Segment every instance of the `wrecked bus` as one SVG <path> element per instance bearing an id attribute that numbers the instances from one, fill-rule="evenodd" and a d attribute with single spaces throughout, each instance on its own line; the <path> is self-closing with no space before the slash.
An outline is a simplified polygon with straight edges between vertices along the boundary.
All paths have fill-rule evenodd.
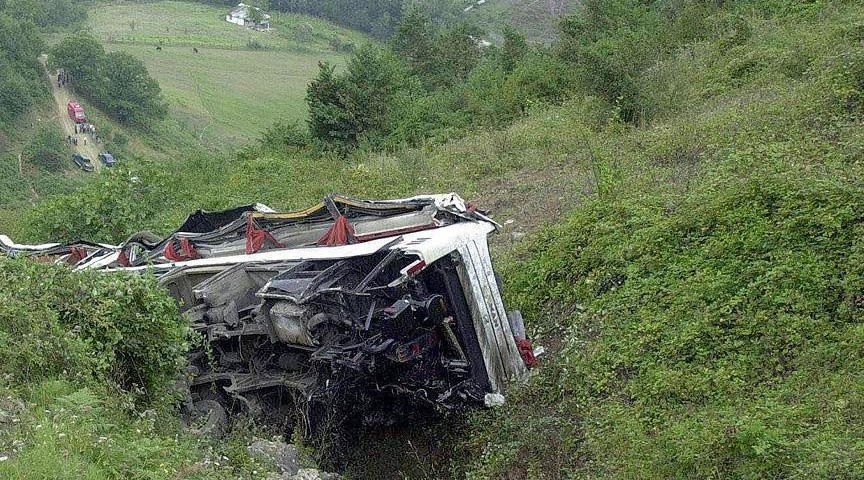
<path id="1" fill-rule="evenodd" d="M 276 421 L 295 414 L 309 437 L 337 419 L 359 414 L 368 423 L 392 422 L 401 413 L 410 414 L 420 408 L 443 413 L 498 400 L 508 382 L 522 378 L 533 357 L 519 313 L 506 311 L 488 250 L 487 237 L 498 225 L 477 208 L 453 194 L 384 201 L 366 201 L 331 195 L 315 206 L 297 213 L 276 213 L 259 203 L 221 212 L 195 212 L 167 239 L 139 233 L 117 247 L 85 242 L 63 245 L 20 246 L 0 235 L 0 246 L 8 255 L 46 255 L 80 269 L 154 273 L 179 304 L 183 315 L 206 342 L 191 352 L 183 386 L 190 411 L 209 416 L 204 428 L 217 428 L 218 420 L 237 411 Z"/>

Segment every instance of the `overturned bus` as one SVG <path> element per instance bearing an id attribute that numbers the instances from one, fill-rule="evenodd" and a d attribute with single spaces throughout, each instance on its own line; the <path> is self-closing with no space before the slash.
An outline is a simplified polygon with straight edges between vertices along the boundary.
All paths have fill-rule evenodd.
<path id="1" fill-rule="evenodd" d="M 208 426 L 231 412 L 241 411 L 275 421 L 297 413 L 306 434 L 313 436 L 336 416 L 360 415 L 366 422 L 387 422 L 421 408 L 443 413 L 497 400 L 508 382 L 521 378 L 534 358 L 518 312 L 506 312 L 488 249 L 487 237 L 498 225 L 477 208 L 453 194 L 384 201 L 366 201 L 331 195 L 315 206 L 299 212 L 277 213 L 259 203 L 221 212 L 195 212 L 167 239 L 139 233 L 118 247 L 81 241 L 70 244 L 17 245 L 0 235 L 0 247 L 7 255 L 25 255 L 73 265 L 77 269 L 154 273 L 179 304 L 182 312 L 204 341 L 190 353 L 184 387 L 189 409 L 209 415 Z"/>

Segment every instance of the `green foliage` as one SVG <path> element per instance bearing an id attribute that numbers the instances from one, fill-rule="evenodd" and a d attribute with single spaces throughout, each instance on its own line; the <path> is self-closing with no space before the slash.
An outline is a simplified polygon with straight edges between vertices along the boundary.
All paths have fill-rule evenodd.
<path id="1" fill-rule="evenodd" d="M 862 272 L 846 260 L 858 253 L 863 222 L 855 212 L 864 201 L 861 191 L 840 179 L 803 177 L 790 171 L 776 172 L 777 164 L 759 168 L 762 158 L 748 165 L 750 176 L 720 172 L 707 175 L 672 213 L 654 199 L 587 204 L 559 228 L 548 231 L 532 246 L 534 259 L 510 271 L 514 290 L 522 305 L 575 304 L 579 311 L 568 316 L 563 327 L 568 336 L 560 358 L 526 394 L 525 402 L 558 395 L 568 400 L 545 410 L 555 441 L 531 454 L 538 440 L 522 433 L 509 449 L 485 461 L 496 469 L 528 456 L 530 474 L 553 479 L 573 468 L 593 475 L 631 478 L 694 477 L 854 476 L 864 452 L 860 419 L 848 409 L 864 400 L 859 386 L 843 385 L 842 379 L 859 382 L 864 359 L 853 345 L 860 343 L 864 318 L 857 299 L 864 286 Z M 844 404 L 836 416 L 826 410 L 829 397 Z M 608 451 L 627 451 L 627 456 L 607 456 Z M 562 456 L 576 463 L 557 463 Z M 539 278 L 548 288 L 536 289 Z M 834 466 L 822 462 L 828 455 Z"/>
<path id="2" fill-rule="evenodd" d="M 69 152 L 65 146 L 62 138 L 56 128 L 53 126 L 41 126 L 24 150 L 24 155 L 29 162 L 44 170 L 51 172 L 56 172 L 62 170 L 64 161 L 68 158 Z"/>
<path id="3" fill-rule="evenodd" d="M 36 206 L 33 212 L 34 217 L 43 218 L 38 223 L 27 226 L 30 235 L 36 235 L 32 230 L 38 230 L 40 236 L 45 235 L 58 241 L 73 241 L 83 238 L 116 244 L 124 240 L 149 218 L 164 207 L 164 202 L 158 196 L 159 186 L 166 184 L 166 176 L 157 168 L 148 169 L 148 174 L 134 173 L 122 162 L 109 171 L 104 173 L 98 182 L 68 198 L 60 197 L 48 199 Z"/>
<path id="4" fill-rule="evenodd" d="M 30 85 L 26 79 L 21 75 L 7 62 L 0 58 L 0 76 L 4 79 L 0 83 L 0 120 L 4 123 L 10 123 L 28 110 L 33 104 L 34 100 L 29 91 Z"/>
<path id="5" fill-rule="evenodd" d="M 79 32 L 65 38 L 51 49 L 51 65 L 56 68 L 62 68 L 71 75 L 71 80 L 79 90 L 109 114 L 120 122 L 145 127 L 166 116 L 167 108 L 158 84 L 149 74 L 142 61 L 124 52 L 105 53 L 104 49 L 97 39 L 87 32 Z"/>
<path id="6" fill-rule="evenodd" d="M 424 75 L 435 75 L 435 63 L 434 59 L 435 51 L 434 42 L 435 32 L 429 18 L 418 8 L 414 7 L 409 10 L 399 25 L 390 42 L 394 51 L 410 65 L 414 71 Z"/>
<path id="7" fill-rule="evenodd" d="M 0 278 L 3 282 L 0 316 L 3 320 L 0 332 L 0 369 L 14 384 L 28 384 L 61 377 L 74 381 L 107 381 L 131 393 L 146 395 L 147 400 L 158 403 L 170 398 L 170 390 L 182 359 L 187 327 L 179 316 L 175 302 L 157 285 L 154 278 L 145 276 L 92 274 L 78 273 L 65 268 L 42 265 L 31 260 L 0 260 Z"/>
<path id="8" fill-rule="evenodd" d="M 308 133 L 295 122 L 282 119 L 276 122 L 265 130 L 262 135 L 260 142 L 263 146 L 278 149 L 297 149 L 305 147 L 310 144 L 310 139 Z"/>
<path id="9" fill-rule="evenodd" d="M 131 478 L 162 479 L 186 478 L 195 479 L 254 478 L 267 470 L 238 447 L 248 436 L 222 443 L 189 437 L 182 429 L 176 416 L 174 385 L 184 358 L 188 328 L 174 301 L 152 276 L 73 271 L 67 267 L 40 264 L 30 259 L 0 258 L 0 404 L 5 424 L 0 431 L 0 448 L 7 458 L 0 463 L 0 478 L 114 479 Z"/>
<path id="10" fill-rule="evenodd" d="M 100 77 L 104 79 L 104 83 L 93 88 L 93 92 L 100 100 L 107 112 L 121 122 L 142 125 L 146 125 L 153 120 L 162 119 L 167 113 L 167 108 L 161 96 L 161 90 L 158 84 L 148 73 L 143 63 L 131 55 L 121 52 L 111 52 L 105 56 L 100 65 Z"/>
<path id="11" fill-rule="evenodd" d="M 397 147 L 405 145 L 417 145 L 428 139 L 443 142 L 459 136 L 472 121 L 472 116 L 464 107 L 464 100 L 460 92 L 451 89 L 447 89 L 425 94 L 407 92 L 395 98 L 392 106 L 393 110 L 391 117 L 395 120 L 391 126 L 385 144 Z"/>
<path id="12" fill-rule="evenodd" d="M 65 37 L 50 49 L 49 62 L 52 69 L 63 68 L 72 80 L 74 82 L 86 91 L 99 85 L 99 71 L 101 60 L 105 55 L 105 50 L 99 41 L 87 32 L 81 31 Z"/>
<path id="13" fill-rule="evenodd" d="M 459 473 L 474 478 L 858 478 L 864 453 L 862 356 L 864 271 L 857 260 L 862 248 L 864 195 L 859 181 L 864 140 L 860 120 L 861 45 L 842 41 L 862 16 L 861 8 L 848 6 L 825 9 L 812 19 L 746 19 L 753 27 L 739 48 L 730 50 L 728 34 L 706 39 L 651 67 L 645 98 L 659 98 L 673 91 L 663 107 L 676 112 L 650 126 L 632 127 L 614 121 L 586 140 L 597 195 L 517 251 L 518 260 L 504 265 L 509 305 L 521 309 L 535 329 L 535 339 L 556 352 L 525 387 L 510 393 L 510 405 L 492 415 L 473 418 L 474 436 L 463 442 L 472 464 Z M 726 67 L 751 51 L 759 73 L 730 79 Z"/>
<path id="14" fill-rule="evenodd" d="M 66 380 L 48 380 L 24 386 L 0 386 L 3 397 L 2 406 L 8 422 L 0 432 L 0 446 L 9 458 L 0 464 L 0 477 L 13 479 L 36 478 L 101 480 L 133 478 L 138 479 L 167 480 L 182 478 L 193 480 L 234 478 L 255 479 L 268 474 L 271 468 L 249 457 L 246 447 L 252 435 L 267 436 L 273 433 L 247 428 L 232 428 L 227 437 L 219 440 L 192 437 L 183 431 L 171 411 L 150 409 L 135 410 L 127 397 L 98 385 L 84 385 Z"/>
<path id="15" fill-rule="evenodd" d="M 0 9 L 0 124 L 11 124 L 32 106 L 36 100 L 44 96 L 46 91 L 41 79 L 41 68 L 38 63 L 37 59 L 44 45 L 36 27 L 29 19 L 14 17 L 10 12 Z"/>
<path id="16" fill-rule="evenodd" d="M 395 119 L 391 118 L 392 105 L 396 97 L 402 95 L 410 95 L 412 91 L 419 91 L 419 85 L 413 84 L 408 72 L 390 50 L 367 46 L 355 53 L 348 65 L 345 77 L 347 97 L 361 133 L 384 136 Z"/>
<path id="17" fill-rule="evenodd" d="M 337 144 L 344 148 L 355 145 L 362 136 L 379 138 L 386 135 L 392 125 L 391 113 L 397 98 L 405 96 L 418 89 L 403 66 L 390 50 L 367 45 L 355 53 L 348 65 L 345 74 L 335 75 L 333 66 L 322 64 L 319 74 L 308 87 L 307 101 L 310 109 L 310 132 L 314 138 L 325 143 Z"/>
<path id="18" fill-rule="evenodd" d="M 87 17 L 87 10 L 81 2 L 77 2 L 73 0 L 40 0 L 40 4 L 39 14 L 35 17 L 35 22 L 44 29 L 51 30 L 79 24 L 85 21 Z"/>
<path id="19" fill-rule="evenodd" d="M 540 49 L 531 49 L 517 32 L 510 30 L 503 50 L 481 46 L 481 32 L 466 22 L 440 28 L 419 8 L 411 8 L 405 15 L 391 41 L 391 50 L 368 47 L 355 52 L 345 73 L 337 75 L 332 67 L 325 67 L 309 87 L 310 130 L 313 138 L 344 151 L 358 146 L 393 148 L 403 145 L 416 145 L 430 138 L 449 138 L 466 134 L 467 125 L 500 126 L 513 121 L 526 113 L 530 104 L 540 102 L 557 103 L 564 99 L 572 86 L 569 67 L 562 61 Z"/>
<path id="20" fill-rule="evenodd" d="M 501 54 L 502 58 L 501 64 L 506 72 L 512 71 L 520 60 L 525 56 L 529 49 L 526 40 L 525 36 L 520 33 L 513 27 L 507 26 L 503 31 L 503 35 L 504 41 Z"/>
<path id="21" fill-rule="evenodd" d="M 156 411 L 128 412 L 128 407 L 122 404 L 123 398 L 114 396 L 106 389 L 63 380 L 48 380 L 30 385 L 26 397 L 30 404 L 27 408 L 14 412 L 16 421 L 0 435 L 4 452 L 11 453 L 10 458 L 0 464 L 0 477 L 20 479 L 29 478 L 82 479 L 94 480 L 128 478 L 166 479 L 178 476 L 198 459 L 198 454 L 193 441 L 157 424 Z M 3 391 L 7 399 L 14 398 L 14 392 Z"/>
<path id="22" fill-rule="evenodd" d="M 335 74 L 335 67 L 327 63 L 321 63 L 319 73 L 308 86 L 306 99 L 309 107 L 309 129 L 312 137 L 326 143 L 338 145 L 345 147 L 354 143 L 360 133 L 358 123 L 353 114 L 352 106 L 347 95 L 347 85 L 345 79 Z"/>
<path id="23" fill-rule="evenodd" d="M 591 0 L 584 4 L 582 13 L 565 18 L 561 24 L 562 39 L 558 47 L 561 57 L 575 65 L 575 72 L 583 89 L 601 96 L 610 102 L 620 102 L 623 119 L 634 122 L 642 117 L 638 80 L 642 71 L 654 63 L 663 51 L 663 45 L 658 33 L 665 27 L 656 11 L 636 0 L 615 0 L 611 1 Z"/>

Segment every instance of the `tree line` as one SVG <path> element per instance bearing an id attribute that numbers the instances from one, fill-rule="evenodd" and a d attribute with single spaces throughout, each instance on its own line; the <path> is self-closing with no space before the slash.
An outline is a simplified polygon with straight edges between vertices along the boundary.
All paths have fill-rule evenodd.
<path id="1" fill-rule="evenodd" d="M 717 35 L 731 47 L 746 41 L 750 33 L 735 10 L 752 8 L 747 0 L 721 5 L 712 0 L 649 1 L 637 0 L 585 0 L 577 12 L 562 18 L 559 24 L 559 40 L 551 46 L 530 45 L 519 31 L 505 27 L 500 45 L 485 42 L 483 31 L 467 22 L 442 23 L 418 7 L 407 10 L 385 47 L 367 46 L 355 52 L 344 71 L 338 72 L 333 65 L 321 64 L 319 73 L 306 90 L 309 109 L 309 134 L 313 142 L 344 150 L 363 146 L 392 148 L 437 138 L 447 139 L 479 127 L 501 127 L 528 113 L 534 105 L 560 102 L 570 96 L 588 97 L 604 104 L 617 120 L 638 124 L 650 120 L 660 109 L 644 80 L 646 70 L 689 43 Z"/>
<path id="2" fill-rule="evenodd" d="M 449 138 L 476 126 L 493 127 L 505 124 L 523 115 L 532 103 L 560 101 L 569 89 L 570 77 L 567 64 L 546 48 L 530 46 L 523 35 L 511 28 L 505 29 L 503 45 L 495 46 L 483 40 L 484 32 L 469 23 L 460 22 L 442 26 L 418 7 L 407 11 L 387 46 L 365 46 L 354 53 L 344 71 L 338 73 L 333 66 L 322 62 L 318 76 L 309 84 L 306 101 L 310 109 L 309 132 L 314 141 L 340 149 L 353 148 L 362 144 L 387 148 L 416 144 L 430 137 Z"/>
<path id="3" fill-rule="evenodd" d="M 40 97 L 44 97 L 46 91 L 41 76 L 41 68 L 38 62 L 38 57 L 44 46 L 38 29 L 32 21 L 15 19 L 6 8 L 0 10 L 0 125 L 11 125 L 19 116 L 27 111 Z"/>

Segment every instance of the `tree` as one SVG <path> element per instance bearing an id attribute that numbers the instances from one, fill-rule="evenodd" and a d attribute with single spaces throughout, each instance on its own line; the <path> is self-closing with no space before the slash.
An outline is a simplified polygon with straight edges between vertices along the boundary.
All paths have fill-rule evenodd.
<path id="1" fill-rule="evenodd" d="M 44 48 L 44 43 L 39 32 L 34 23 L 27 21 L 21 21 L 0 12 L 0 49 L 6 54 L 7 58 L 18 66 L 31 69 L 38 75 L 41 71 L 37 58 Z"/>
<path id="2" fill-rule="evenodd" d="M 582 88 L 620 106 L 621 116 L 625 121 L 639 122 L 643 108 L 638 80 L 643 70 L 656 61 L 658 56 L 665 50 L 660 34 L 665 28 L 657 12 L 640 0 L 585 0 L 579 14 L 567 17 L 560 23 L 561 39 L 557 47 L 561 58 L 572 63 Z"/>
<path id="3" fill-rule="evenodd" d="M 435 41 L 436 33 L 429 20 L 417 7 L 412 7 L 402 20 L 392 38 L 391 45 L 394 51 L 398 54 L 418 73 L 422 75 L 431 75 L 435 73 Z"/>
<path id="4" fill-rule="evenodd" d="M 23 21 L 34 22 L 43 15 L 43 9 L 38 0 L 16 0 L 7 4 L 5 8 L 5 12 L 17 21 Z"/>
<path id="5" fill-rule="evenodd" d="M 344 147 L 354 146 L 362 135 L 374 141 L 385 137 L 391 129 L 393 121 L 391 117 L 395 99 L 408 93 L 422 91 L 421 86 L 390 49 L 371 46 L 364 46 L 353 55 L 344 74 L 336 75 L 332 66 L 323 63 L 318 76 L 310 85 L 307 91 L 307 101 L 310 111 L 310 132 L 315 139 Z"/>
<path id="6" fill-rule="evenodd" d="M 310 133 L 313 138 L 326 144 L 346 148 L 355 143 L 360 129 L 348 99 L 346 83 L 344 79 L 334 74 L 335 66 L 323 61 L 319 66 L 319 73 L 308 86 L 306 99 L 309 109 L 309 117 L 308 121 Z"/>
<path id="7" fill-rule="evenodd" d="M 33 101 L 28 88 L 28 83 L 19 72 L 14 69 L 7 61 L 0 56 L 0 123 L 10 123 L 27 110 L 32 105 Z"/>
<path id="8" fill-rule="evenodd" d="M 151 120 L 164 118 L 167 113 L 167 108 L 161 94 L 161 90 L 157 82 L 150 76 L 142 62 L 136 58 L 124 52 L 113 52 L 106 55 L 100 63 L 100 78 L 104 83 L 100 85 L 99 98 L 110 114 L 122 122 L 135 123 L 144 126 L 150 125 Z"/>
<path id="9" fill-rule="evenodd" d="M 36 26 L 31 21 L 20 21 L 0 12 L 0 122 L 12 122 L 32 105 L 35 99 L 46 92 L 41 76 L 41 67 L 36 59 L 44 46 Z"/>
<path id="10" fill-rule="evenodd" d="M 66 26 L 80 22 L 86 19 L 87 12 L 84 6 L 79 2 L 74 2 L 71 0 L 41 0 L 41 5 L 42 9 L 41 13 L 36 19 L 36 23 L 41 27 L 45 27 L 49 28 Z"/>
<path id="11" fill-rule="evenodd" d="M 88 33 L 81 32 L 68 36 L 51 49 L 51 66 L 65 69 L 81 92 L 112 116 L 122 122 L 148 126 L 152 120 L 163 118 L 168 112 L 158 84 L 149 74 L 142 62 L 131 55 L 121 52 L 106 53 L 100 43 Z"/>
<path id="12" fill-rule="evenodd" d="M 408 90 L 418 91 L 420 86 L 390 49 L 365 46 L 358 51 L 349 62 L 345 79 L 346 87 L 346 94 L 350 99 L 348 105 L 354 110 L 353 115 L 357 123 L 359 133 L 375 133 L 383 136 L 389 130 L 391 121 L 390 115 L 394 98 L 402 92 Z"/>
<path id="13" fill-rule="evenodd" d="M 51 49 L 49 55 L 50 65 L 55 68 L 63 68 L 77 86 L 87 89 L 91 85 L 98 80 L 97 72 L 99 64 L 105 55 L 104 49 L 99 41 L 88 32 L 79 32 L 66 37 Z"/>
<path id="14" fill-rule="evenodd" d="M 433 63 L 434 67 L 432 72 L 436 86 L 449 86 L 465 80 L 469 74 L 477 65 L 482 55 L 478 42 L 483 34 L 475 25 L 463 22 L 441 31 L 436 37 L 435 52 Z"/>
<path id="15" fill-rule="evenodd" d="M 502 31 L 504 41 L 501 54 L 502 64 L 505 71 L 509 73 L 515 68 L 517 64 L 525 55 L 528 51 L 528 47 L 526 39 L 520 32 L 508 24 Z"/>

